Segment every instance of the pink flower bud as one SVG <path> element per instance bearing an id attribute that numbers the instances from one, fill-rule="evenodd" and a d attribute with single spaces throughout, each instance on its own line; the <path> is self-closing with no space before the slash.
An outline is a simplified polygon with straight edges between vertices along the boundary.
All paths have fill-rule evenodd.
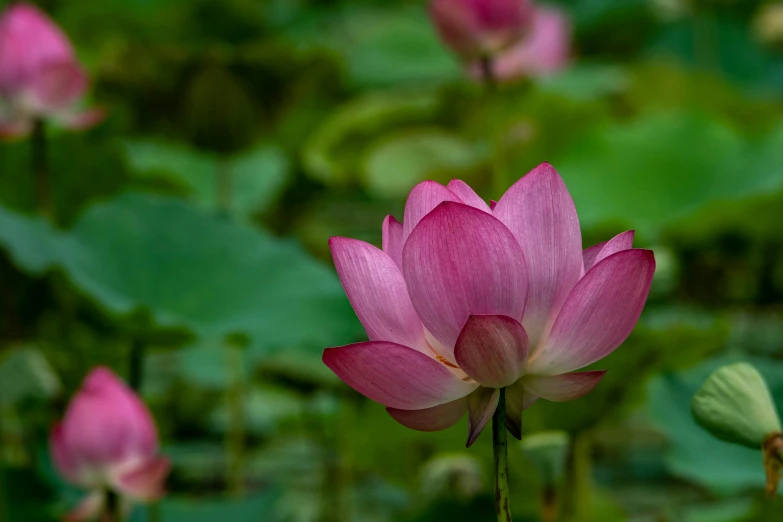
<path id="1" fill-rule="evenodd" d="M 66 36 L 46 15 L 34 6 L 23 3 L 16 3 L 8 7 L 0 16 L 0 135 L 23 135 L 29 132 L 35 119 L 42 118 L 51 118 L 70 128 L 83 128 L 96 124 L 103 117 L 99 111 L 77 112 L 77 105 L 85 95 L 88 85 L 88 78 L 78 61 Z"/>
<path id="2" fill-rule="evenodd" d="M 492 56 L 512 45 L 522 38 L 531 21 L 532 5 L 529 0 L 433 0 L 430 5 L 430 14 L 443 41 L 465 60 L 470 61 L 483 57 Z"/>
<path id="3" fill-rule="evenodd" d="M 571 58 L 572 30 L 571 22 L 566 13 L 556 8 L 550 7 L 541 7 L 534 10 L 532 25 L 524 38 L 506 50 L 497 55 L 493 63 L 495 77 L 501 81 L 509 81 L 526 77 L 537 77 L 549 75 L 557 72 L 567 66 Z M 470 69 L 471 75 L 476 78 L 481 78 L 481 67 L 479 63 L 472 63 Z"/>
<path id="4" fill-rule="evenodd" d="M 132 500 L 143 501 L 153 500 L 162 495 L 164 482 L 169 470 L 169 461 L 158 454 L 158 440 L 153 418 L 141 399 L 109 369 L 100 367 L 93 370 L 86 378 L 81 388 L 71 401 L 62 422 L 53 428 L 50 439 L 50 450 L 57 470 L 67 481 L 87 489 L 111 489 Z"/>

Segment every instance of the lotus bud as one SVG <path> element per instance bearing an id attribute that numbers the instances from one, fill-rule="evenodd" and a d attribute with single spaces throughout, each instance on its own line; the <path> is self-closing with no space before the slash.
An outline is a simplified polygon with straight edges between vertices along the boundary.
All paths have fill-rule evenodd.
<path id="1" fill-rule="evenodd" d="M 762 449 L 764 465 L 767 476 L 767 494 L 772 496 L 776 492 L 783 466 L 783 436 L 780 419 L 768 387 L 763 378 L 754 367 L 746 363 L 737 363 L 719 368 L 708 378 L 694 397 L 692 403 L 692 410 L 695 420 L 715 437 L 725 441 L 753 448 Z"/>
<path id="2" fill-rule="evenodd" d="M 169 460 L 158 453 L 158 440 L 153 418 L 141 399 L 108 368 L 98 367 L 89 374 L 70 403 L 62 422 L 53 428 L 50 439 L 50 449 L 56 469 L 67 482 L 92 491 L 85 502 L 76 509 L 71 518 L 78 520 L 94 517 L 93 509 L 98 509 L 101 503 L 94 500 L 101 491 L 110 490 L 131 501 L 152 501 L 162 496 L 164 482 L 169 470 Z"/>
<path id="3" fill-rule="evenodd" d="M 78 105 L 85 95 L 88 84 L 87 76 L 77 59 L 66 35 L 39 9 L 27 3 L 13 3 L 0 14 L 0 136 L 16 137 L 28 134 L 32 129 L 36 120 L 51 119 L 69 128 L 87 128 L 99 122 L 103 117 L 103 112 L 98 110 L 78 111 Z"/>
<path id="4" fill-rule="evenodd" d="M 692 403 L 692 410 L 695 420 L 718 439 L 758 449 L 770 435 L 781 432 L 781 424 L 772 397 L 765 381 L 753 366 L 746 363 L 737 363 L 719 368 L 708 378 L 694 397 Z"/>
<path id="5" fill-rule="evenodd" d="M 471 62 L 480 58 L 493 56 L 514 44 L 522 38 L 531 23 L 533 8 L 530 0 L 433 0 L 430 5 L 430 15 L 442 40 L 465 61 Z"/>

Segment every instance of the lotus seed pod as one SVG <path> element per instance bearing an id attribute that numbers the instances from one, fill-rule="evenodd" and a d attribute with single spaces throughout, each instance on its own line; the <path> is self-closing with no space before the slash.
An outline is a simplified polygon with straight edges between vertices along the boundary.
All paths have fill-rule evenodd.
<path id="1" fill-rule="evenodd" d="M 546 485 L 556 484 L 562 477 L 564 472 L 570 443 L 569 435 L 563 431 L 546 431 L 524 437 L 521 443 L 522 452 L 538 471 Z"/>
<path id="2" fill-rule="evenodd" d="M 746 363 L 737 363 L 719 368 L 708 378 L 694 397 L 692 403 L 692 412 L 697 423 L 719 439 L 757 449 L 772 435 L 781 432 L 781 424 L 772 397 L 765 381 L 754 367 Z"/>

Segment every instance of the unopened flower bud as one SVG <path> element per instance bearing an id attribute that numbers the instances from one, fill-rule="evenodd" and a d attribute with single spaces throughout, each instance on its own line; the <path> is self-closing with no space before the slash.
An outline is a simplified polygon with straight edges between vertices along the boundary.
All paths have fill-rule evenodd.
<path id="1" fill-rule="evenodd" d="M 434 23 L 444 43 L 466 61 L 473 61 L 479 58 L 493 56 L 519 41 L 524 35 L 532 20 L 533 8 L 529 0 L 433 0 L 430 5 L 430 13 Z"/>
<path id="2" fill-rule="evenodd" d="M 772 397 L 765 381 L 754 367 L 746 363 L 736 363 L 718 369 L 708 378 L 694 397 L 692 403 L 692 413 L 697 422 L 718 439 L 758 449 L 772 435 L 781 432 L 781 424 Z"/>

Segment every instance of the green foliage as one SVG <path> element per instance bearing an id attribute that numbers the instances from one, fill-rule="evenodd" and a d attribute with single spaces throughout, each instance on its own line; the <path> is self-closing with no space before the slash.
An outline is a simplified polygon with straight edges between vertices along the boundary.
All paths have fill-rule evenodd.
<path id="1" fill-rule="evenodd" d="M 277 239 L 250 226 L 195 209 L 180 201 L 141 195 L 126 195 L 112 202 L 92 207 L 69 232 L 57 232 L 41 220 L 28 218 L 6 211 L 0 212 L 0 239 L 17 263 L 26 270 L 37 272 L 56 267 L 64 270 L 74 284 L 113 313 L 128 314 L 139 308 L 148 309 L 161 325 L 181 326 L 207 337 L 243 333 L 260 340 L 268 347 L 318 346 L 337 339 L 349 340 L 356 335 L 357 327 L 336 279 L 326 268 L 308 258 L 294 243 Z M 265 282 L 261 288 L 253 284 L 259 274 Z"/>
<path id="2" fill-rule="evenodd" d="M 177 187 L 181 187 L 198 202 L 208 208 L 215 208 L 218 201 L 216 175 L 220 161 L 225 161 L 231 180 L 231 210 L 243 215 L 268 211 L 280 195 L 289 175 L 290 161 L 279 148 L 272 145 L 260 146 L 230 159 L 220 159 L 214 155 L 173 143 L 156 140 L 137 139 L 124 142 L 125 152 L 130 171 L 143 179 L 159 179 L 169 181 Z"/>
<path id="3" fill-rule="evenodd" d="M 660 227 L 697 210 L 706 203 L 716 200 L 726 200 L 758 194 L 783 184 L 783 174 L 775 166 L 783 162 L 783 157 L 777 158 L 782 148 L 768 148 L 767 140 L 746 141 L 732 127 L 702 113 L 654 113 L 629 123 L 622 123 L 599 129 L 569 150 L 557 164 L 565 179 L 580 211 L 580 221 L 588 226 L 611 220 L 631 224 L 643 233 L 654 234 Z"/>

